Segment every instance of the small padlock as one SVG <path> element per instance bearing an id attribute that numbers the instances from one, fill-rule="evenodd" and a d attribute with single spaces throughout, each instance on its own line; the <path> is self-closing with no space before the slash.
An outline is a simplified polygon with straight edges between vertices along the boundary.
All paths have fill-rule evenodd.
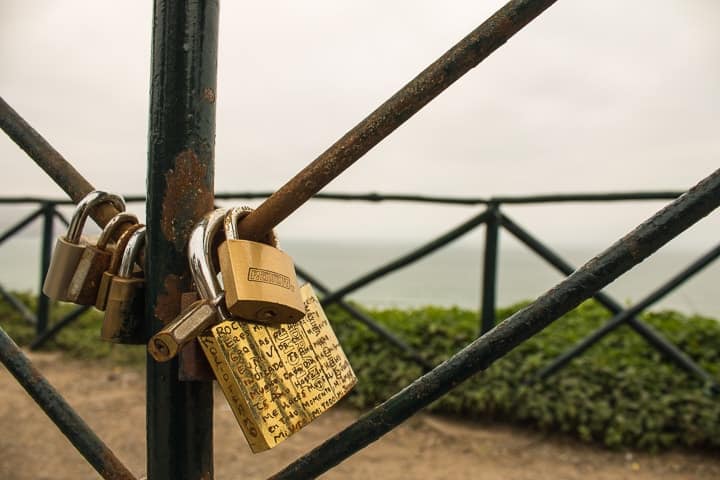
<path id="1" fill-rule="evenodd" d="M 226 307 L 232 316 L 260 323 L 276 324 L 297 322 L 303 318 L 305 313 L 292 258 L 273 245 L 238 239 L 237 223 L 250 212 L 246 208 L 237 207 L 228 211 L 224 220 L 225 240 L 218 248 L 218 258 L 224 286 Z"/>
<path id="2" fill-rule="evenodd" d="M 142 320 L 144 316 L 144 278 L 141 272 L 134 274 L 134 266 L 145 240 L 145 226 L 134 231 L 124 250 L 118 274 L 112 278 L 107 297 L 105 316 L 102 326 L 101 339 L 108 341 L 126 344 L 144 344 Z"/>
<path id="3" fill-rule="evenodd" d="M 92 191 L 79 202 L 72 217 L 66 235 L 58 237 L 45 280 L 43 286 L 43 293 L 52 299 L 66 301 L 68 300 L 68 288 L 86 245 L 81 240 L 81 234 L 91 209 L 104 202 L 110 202 L 115 208 L 121 212 L 125 210 L 124 200 L 119 196 L 102 191 Z"/>
<path id="4" fill-rule="evenodd" d="M 107 302 L 107 298 L 112 280 L 118 273 L 124 252 L 133 233 L 138 229 L 145 226 L 141 224 L 136 224 L 129 227 L 122 233 L 115 245 L 108 269 L 102 273 L 100 280 L 95 303 L 95 307 L 103 312 L 106 308 Z"/>
<path id="5" fill-rule="evenodd" d="M 99 237 L 96 244 L 89 244 L 83 251 L 68 288 L 67 300 L 82 305 L 92 305 L 96 304 L 98 289 L 102 275 L 109 268 L 113 253 L 108 247 L 111 239 L 117 237 L 117 233 L 121 227 L 127 224 L 138 224 L 138 219 L 133 213 L 121 212 L 115 216 L 107 223 Z"/>

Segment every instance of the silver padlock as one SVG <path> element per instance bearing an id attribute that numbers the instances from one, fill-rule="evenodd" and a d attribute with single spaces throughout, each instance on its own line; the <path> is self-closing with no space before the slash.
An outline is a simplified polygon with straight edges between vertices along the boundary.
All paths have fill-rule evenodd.
<path id="1" fill-rule="evenodd" d="M 125 210 L 125 203 L 121 196 L 102 191 L 93 191 L 84 197 L 78 204 L 70 222 L 66 236 L 58 237 L 43 287 L 43 293 L 52 299 L 66 301 L 68 300 L 68 288 L 86 245 L 81 242 L 81 235 L 90 211 L 96 206 L 105 202 L 110 202 L 115 208 L 121 212 Z"/>

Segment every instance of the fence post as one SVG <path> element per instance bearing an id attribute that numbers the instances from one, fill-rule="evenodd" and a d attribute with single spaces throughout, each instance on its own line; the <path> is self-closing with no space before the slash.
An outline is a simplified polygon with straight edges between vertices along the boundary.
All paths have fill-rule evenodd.
<path id="1" fill-rule="evenodd" d="M 148 338 L 179 313 L 181 292 L 190 291 L 191 284 L 186 251 L 187 242 L 192 229 L 199 219 L 213 208 L 214 172 L 215 108 L 217 57 L 218 0 L 155 0 L 153 23 L 147 193 L 146 284 L 146 333 Z M 156 362 L 147 354 L 147 480 L 211 480 L 213 476 L 212 433 L 212 381 L 178 381 L 179 362 L 177 358 L 165 363 Z"/>
<path id="2" fill-rule="evenodd" d="M 46 331 L 49 320 L 50 300 L 43 292 L 43 286 L 44 280 L 50 265 L 54 238 L 54 230 L 55 204 L 48 202 L 43 204 L 42 210 L 43 224 L 41 250 L 40 281 L 37 300 L 37 307 L 36 316 L 37 320 L 36 327 L 36 334 L 38 338 Z"/>
<path id="3" fill-rule="evenodd" d="M 480 335 L 484 334 L 493 328 L 495 324 L 497 271 L 497 263 L 499 232 L 500 218 L 499 204 L 495 202 L 490 202 L 487 210 L 489 214 L 486 222 L 482 285 L 482 295 Z"/>

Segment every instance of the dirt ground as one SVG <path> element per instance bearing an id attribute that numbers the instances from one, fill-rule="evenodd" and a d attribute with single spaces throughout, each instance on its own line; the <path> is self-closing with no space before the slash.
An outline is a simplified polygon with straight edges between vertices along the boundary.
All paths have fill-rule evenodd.
<path id="1" fill-rule="evenodd" d="M 418 415 L 322 477 L 328 479 L 438 479 L 529 480 L 622 479 L 643 480 L 720 479 L 720 456 L 704 453 L 675 452 L 653 455 L 629 452 L 610 452 L 559 436 L 541 434 L 504 426 L 486 426 L 428 415 Z M 140 372 L 125 368 L 108 369 L 101 366 L 73 361 L 56 354 L 31 354 L 31 358 L 49 380 L 129 468 L 140 477 L 145 470 L 144 406 L 144 378 Z M 93 479 L 98 477 L 3 367 L 0 371 L 0 479 Z M 215 396 L 215 470 L 217 479 L 261 479 L 277 471 L 294 459 L 356 419 L 357 412 L 341 408 L 332 410 L 273 450 L 256 455 L 251 453 L 219 389 Z"/>

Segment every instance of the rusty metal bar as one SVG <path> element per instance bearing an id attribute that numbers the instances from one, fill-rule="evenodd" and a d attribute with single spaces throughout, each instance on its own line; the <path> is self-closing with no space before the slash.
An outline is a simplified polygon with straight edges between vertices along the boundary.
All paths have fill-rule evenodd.
<path id="1" fill-rule="evenodd" d="M 0 96 L 0 126 L 11 139 L 22 149 L 67 193 L 75 204 L 95 188 L 57 151 L 13 109 Z M 95 207 L 90 213 L 93 219 L 102 227 L 118 212 L 112 205 L 106 202 Z"/>
<path id="2" fill-rule="evenodd" d="M 40 283 L 38 289 L 38 296 L 36 316 L 37 316 L 36 333 L 39 337 L 46 331 L 50 315 L 50 298 L 44 294 L 43 289 L 44 280 L 49 268 L 51 260 L 54 241 L 54 229 L 55 209 L 54 204 L 50 203 L 43 204 L 43 224 L 41 250 L 40 269 Z"/>
<path id="3" fill-rule="evenodd" d="M 424 371 L 430 371 L 434 366 L 418 352 L 403 340 L 398 337 L 392 332 L 352 305 L 342 300 L 337 300 L 337 305 L 344 310 L 351 316 L 365 325 L 377 335 L 390 343 L 400 350 L 410 359 L 423 368 Z M 296 274 L 303 278 L 314 286 L 321 294 L 325 295 L 329 293 L 329 289 L 306 271 L 295 264 Z"/>
<path id="4" fill-rule="evenodd" d="M 62 397 L 32 364 L 10 337 L 0 327 L 0 360 L 8 370 L 33 399 L 43 410 L 72 444 L 104 479 L 111 480 L 127 480 L 136 478 L 132 474 Z"/>
<path id="5" fill-rule="evenodd" d="M 683 352 L 665 338 L 661 334 L 639 320 L 631 309 L 629 314 L 623 309 L 622 305 L 600 290 L 593 296 L 597 301 L 612 313 L 621 317 L 626 323 L 649 343 L 653 347 L 690 374 L 694 375 L 704 382 L 709 382 L 712 377 Z M 542 243 L 505 215 L 502 215 L 502 225 L 520 241 L 563 274 L 569 275 L 576 269 L 564 260 L 556 253 Z M 699 262 L 695 262 L 680 274 L 674 277 L 665 285 L 673 288 L 679 285 L 678 278 L 682 279 L 691 276 L 701 268 L 707 264 L 702 261 L 709 262 L 708 257 Z M 611 320 L 609 324 L 613 324 L 616 320 Z M 599 330 L 604 331 L 607 325 Z"/>
<path id="6" fill-rule="evenodd" d="M 215 124 L 215 105 L 219 8 L 217 0 L 155 0 L 153 22 L 147 192 L 146 287 L 146 333 L 147 339 L 179 313 L 181 293 L 192 291 L 186 248 L 191 230 L 204 214 L 213 209 Z M 213 476 L 213 386 L 212 381 L 180 381 L 178 358 L 161 364 L 147 354 L 147 471 L 149 480 L 211 480 Z"/>
<path id="7" fill-rule="evenodd" d="M 497 265 L 498 257 L 498 253 L 500 214 L 499 204 L 492 204 L 488 205 L 488 217 L 485 223 L 485 234 L 484 256 L 482 278 L 482 291 L 479 336 L 489 331 L 495 326 L 496 320 Z"/>
<path id="8" fill-rule="evenodd" d="M 448 360 L 410 385 L 310 452 L 296 460 L 271 478 L 277 479 L 315 478 L 374 441 L 435 400 L 477 372 L 487 369 L 492 363 L 597 292 L 705 216 L 720 205 L 720 170 L 717 170 L 679 198 L 655 214 L 602 253 L 589 261 L 530 305 L 499 324 L 492 330 L 470 344 Z"/>
<path id="9" fill-rule="evenodd" d="M 487 57 L 557 0 L 511 0 L 476 29 L 454 46 L 341 138 L 246 217 L 239 225 L 241 237 L 258 240 L 341 173 L 448 87 Z"/>

